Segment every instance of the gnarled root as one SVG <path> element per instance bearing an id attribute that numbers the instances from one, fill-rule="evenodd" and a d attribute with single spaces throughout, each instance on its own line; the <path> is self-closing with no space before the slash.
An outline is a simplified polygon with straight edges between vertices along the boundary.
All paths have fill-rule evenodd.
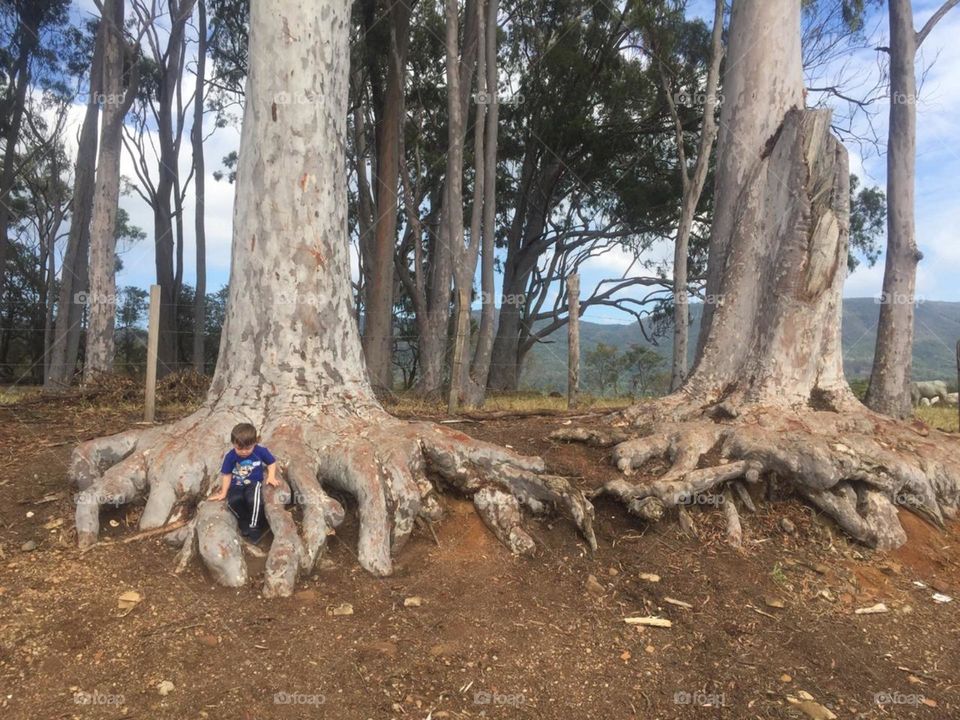
<path id="1" fill-rule="evenodd" d="M 851 537 L 874 548 L 887 549 L 901 545 L 907 539 L 898 519 L 897 506 L 903 506 L 941 527 L 944 515 L 953 515 L 960 496 L 960 466 L 946 445 L 950 437 L 940 434 L 939 443 L 924 437 L 905 426 L 863 410 L 843 413 L 791 408 L 748 406 L 694 419 L 687 418 L 649 435 L 623 440 L 612 449 L 612 459 L 625 475 L 634 475 L 654 459 L 667 459 L 670 467 L 658 477 L 635 482 L 620 478 L 606 483 L 595 495 L 608 494 L 624 502 L 631 513 L 649 521 L 660 520 L 666 509 L 694 504 L 721 504 L 727 520 L 728 540 L 735 546 L 742 542 L 743 530 L 737 505 L 754 512 L 753 500 L 742 483 L 755 483 L 768 473 L 793 485 L 799 494 L 828 515 Z M 553 438 L 590 442 L 604 433 L 566 427 L 551 434 Z M 705 502 L 708 493 L 719 493 L 720 503 Z M 678 407 L 675 402 L 668 409 L 674 413 Z"/>
<path id="2" fill-rule="evenodd" d="M 267 596 L 291 595 L 298 576 L 312 571 L 332 531 L 343 521 L 344 508 L 324 491 L 325 484 L 350 494 L 356 499 L 360 521 L 358 555 L 361 566 L 379 576 L 392 572 L 392 557 L 406 543 L 418 518 L 437 519 L 441 511 L 433 477 L 473 498 L 477 511 L 496 536 L 515 553 L 529 553 L 536 545 L 521 523 L 521 506 L 536 514 L 556 508 L 570 516 L 592 548 L 597 547 L 592 527 L 593 505 L 562 477 L 546 475 L 542 459 L 526 457 L 435 424 L 399 421 L 376 407 L 349 418 L 301 408 L 275 413 L 262 428 L 263 442 L 279 460 L 280 487 L 264 487 L 264 507 L 274 537 L 267 558 L 263 592 Z M 261 419 L 248 412 L 204 409 L 170 426 L 133 431 L 84 443 L 74 451 L 70 478 L 81 490 L 75 518 L 81 549 L 97 542 L 100 506 L 147 500 L 140 527 L 161 527 L 178 518 L 217 485 L 219 467 L 233 424 Z M 191 523 L 166 537 L 169 542 L 182 544 L 176 568 L 182 571 L 198 554 L 217 583 L 233 587 L 246 584 L 248 574 L 235 518 L 225 503 L 202 500 Z M 303 510 L 299 529 L 287 508 L 293 503 Z"/>

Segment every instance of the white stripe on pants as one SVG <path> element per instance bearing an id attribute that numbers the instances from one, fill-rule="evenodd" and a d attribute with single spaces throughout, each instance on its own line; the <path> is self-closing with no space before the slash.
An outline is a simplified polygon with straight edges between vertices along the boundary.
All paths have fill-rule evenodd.
<path id="1" fill-rule="evenodd" d="M 259 513 L 260 509 L 261 483 L 257 483 L 255 490 L 253 509 L 251 516 L 250 528 L 253 528 L 257 526 Z"/>

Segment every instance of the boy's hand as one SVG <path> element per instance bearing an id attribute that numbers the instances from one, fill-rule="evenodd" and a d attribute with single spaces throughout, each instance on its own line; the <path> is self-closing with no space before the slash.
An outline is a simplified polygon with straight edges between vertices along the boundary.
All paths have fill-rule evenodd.
<path id="1" fill-rule="evenodd" d="M 279 480 L 273 476 L 271 476 L 266 479 L 266 484 L 267 484 L 273 487 L 278 487 L 280 484 Z"/>
<path id="2" fill-rule="evenodd" d="M 212 501 L 222 501 L 226 499 L 226 493 L 221 491 L 215 494 L 210 496 L 208 499 Z"/>

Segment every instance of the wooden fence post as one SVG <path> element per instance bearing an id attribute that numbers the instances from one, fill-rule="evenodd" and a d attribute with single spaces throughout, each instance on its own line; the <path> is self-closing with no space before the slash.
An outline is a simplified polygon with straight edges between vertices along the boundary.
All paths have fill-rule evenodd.
<path id="1" fill-rule="evenodd" d="M 153 284 L 150 289 L 147 356 L 146 364 L 144 421 L 153 423 L 155 419 L 155 405 L 157 370 L 159 319 L 160 319 L 160 307 L 161 289 L 159 285 Z"/>
<path id="2" fill-rule="evenodd" d="M 576 407 L 578 403 L 580 363 L 579 328 L 580 301 L 579 303 L 580 281 L 578 273 L 567 277 L 568 321 L 568 410 Z"/>

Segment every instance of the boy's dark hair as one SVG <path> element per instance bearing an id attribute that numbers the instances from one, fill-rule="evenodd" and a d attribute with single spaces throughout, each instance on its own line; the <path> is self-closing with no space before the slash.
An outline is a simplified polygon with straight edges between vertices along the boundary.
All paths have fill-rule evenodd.
<path id="1" fill-rule="evenodd" d="M 231 442 L 238 447 L 245 448 L 256 444 L 258 435 L 255 427 L 249 423 L 241 423 L 234 426 L 231 432 Z"/>

